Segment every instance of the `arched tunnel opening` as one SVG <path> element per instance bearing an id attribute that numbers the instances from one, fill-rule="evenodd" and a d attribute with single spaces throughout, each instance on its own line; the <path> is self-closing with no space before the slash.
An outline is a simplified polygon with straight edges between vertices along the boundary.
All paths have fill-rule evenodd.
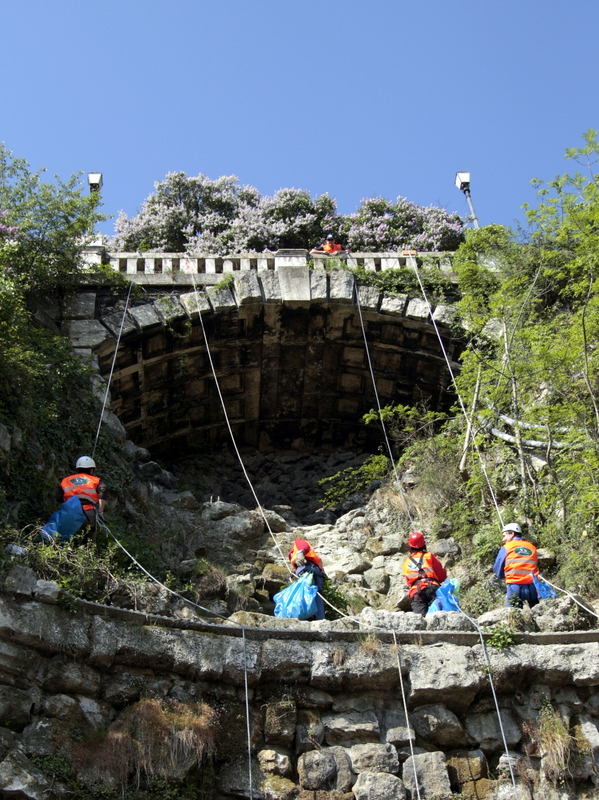
<path id="1" fill-rule="evenodd" d="M 382 447 L 382 433 L 378 425 L 364 425 L 363 415 L 376 406 L 373 376 L 381 405 L 422 403 L 432 410 L 447 410 L 454 399 L 450 383 L 450 375 L 431 317 L 409 317 L 406 298 L 401 312 L 385 313 L 378 308 L 359 308 L 352 302 L 294 304 L 262 303 L 239 305 L 203 315 L 201 325 L 198 315 L 133 327 L 121 339 L 111 386 L 111 410 L 118 415 L 133 443 L 147 449 L 189 486 L 203 494 L 254 507 L 255 500 L 234 455 L 231 433 L 251 478 L 263 492 L 261 504 L 296 506 L 301 517 L 316 510 L 321 493 L 317 481 L 346 467 L 357 465 Z M 462 346 L 447 325 L 438 327 L 448 356 L 455 364 Z M 97 348 L 101 375 L 108 377 L 114 353 L 114 339 Z M 288 482 L 280 477 L 293 472 Z"/>

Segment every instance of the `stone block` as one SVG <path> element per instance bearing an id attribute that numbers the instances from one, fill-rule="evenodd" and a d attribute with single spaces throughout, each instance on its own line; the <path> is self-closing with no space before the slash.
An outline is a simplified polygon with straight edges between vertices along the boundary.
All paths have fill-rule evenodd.
<path id="1" fill-rule="evenodd" d="M 65 305 L 64 318 L 72 320 L 92 319 L 95 314 L 96 293 L 88 293 L 79 293 L 69 300 Z"/>
<path id="2" fill-rule="evenodd" d="M 72 320 L 64 323 L 63 328 L 73 347 L 82 348 L 94 348 L 113 338 L 111 333 L 97 320 L 92 319 L 88 320 Z"/>
<path id="3" fill-rule="evenodd" d="M 4 686 L 0 686 L 0 719 L 2 726 L 15 731 L 21 731 L 29 724 L 33 705 L 32 698 L 28 692 L 12 687 Z"/>
<path id="4" fill-rule="evenodd" d="M 157 299 L 154 303 L 154 307 L 157 312 L 164 323 L 166 324 L 186 316 L 186 311 L 176 296 L 165 296 Z"/>
<path id="5" fill-rule="evenodd" d="M 418 735 L 424 739 L 442 747 L 458 747 L 466 744 L 466 737 L 465 732 L 456 715 L 440 704 L 432 704 L 415 708 L 411 714 L 411 720 Z"/>
<path id="6" fill-rule="evenodd" d="M 276 749 L 265 749 L 258 752 L 258 759 L 262 772 L 287 777 L 291 775 L 293 771 L 293 766 L 289 755 Z"/>
<path id="7" fill-rule="evenodd" d="M 407 299 L 407 295 L 402 294 L 397 296 L 390 296 L 384 295 L 381 300 L 380 313 L 403 317 Z"/>
<path id="8" fill-rule="evenodd" d="M 212 311 L 212 308 L 205 294 L 206 293 L 193 291 L 180 295 L 179 300 L 188 316 L 191 318 L 200 314 L 204 314 Z"/>
<path id="9" fill-rule="evenodd" d="M 297 767 L 299 778 L 299 782 L 302 789 L 315 790 L 330 790 L 334 788 L 337 769 L 336 760 L 334 754 L 327 749 L 309 751 L 301 755 L 298 760 Z"/>
<path id="10" fill-rule="evenodd" d="M 0 763 L 0 786 L 2 790 L 3 796 L 20 800 L 47 800 L 50 784 L 43 772 L 21 752 L 14 750 Z"/>
<path id="11" fill-rule="evenodd" d="M 282 293 L 278 272 L 270 271 L 269 269 L 259 273 L 259 278 L 262 288 L 264 302 L 269 303 L 281 303 Z"/>
<path id="12" fill-rule="evenodd" d="M 411 646 L 403 649 L 409 653 L 410 684 L 410 693 L 409 697 L 411 706 L 433 703 L 441 703 L 457 714 L 465 713 L 479 689 L 482 682 L 486 679 L 478 668 L 478 663 L 470 649 L 444 643 L 441 649 L 426 647 L 418 649 Z"/>
<path id="13" fill-rule="evenodd" d="M 282 267 L 277 270 L 281 291 L 281 299 L 284 304 L 294 306 L 309 306 L 311 301 L 310 290 L 310 272 L 307 268 L 297 267 Z"/>
<path id="14" fill-rule="evenodd" d="M 450 780 L 453 785 L 460 786 L 464 783 L 477 780 L 488 777 L 488 766 L 484 753 L 480 750 L 474 750 L 470 751 L 465 750 L 452 752 L 447 759 L 447 767 Z"/>
<path id="15" fill-rule="evenodd" d="M 360 306 L 363 311 L 370 311 L 377 312 L 380 300 L 380 292 L 376 287 L 370 286 L 359 286 L 358 289 Z"/>
<path id="16" fill-rule="evenodd" d="M 402 780 L 394 775 L 387 773 L 381 773 L 377 774 L 369 772 L 361 772 L 352 789 L 355 800 L 404 800 L 407 796 L 405 787 Z"/>
<path id="17" fill-rule="evenodd" d="M 428 320 L 429 316 L 429 309 L 428 305 L 424 300 L 417 298 L 412 298 L 408 300 L 405 315 L 408 318 L 424 321 Z"/>
<path id="18" fill-rule="evenodd" d="M 36 581 L 34 588 L 34 595 L 35 599 L 41 602 L 52 604 L 56 604 L 57 603 L 61 593 L 61 589 L 59 585 L 53 581 L 42 580 L 40 579 Z"/>
<path id="19" fill-rule="evenodd" d="M 329 274 L 330 287 L 329 285 L 330 299 L 330 303 L 341 302 L 346 302 L 351 301 L 354 296 L 355 279 L 354 274 L 346 270 L 338 269 L 333 269 Z"/>
<path id="20" fill-rule="evenodd" d="M 93 696 L 98 694 L 101 684 L 100 674 L 86 665 L 65 659 L 60 656 L 56 656 L 47 663 L 42 682 L 42 686 L 46 691 L 88 695 Z"/>
<path id="21" fill-rule="evenodd" d="M 378 742 L 380 731 L 379 724 L 376 714 L 371 711 L 362 713 L 356 712 L 349 712 L 345 714 L 331 715 L 323 715 L 322 720 L 325 733 L 325 740 L 329 745 L 346 744 L 356 741 L 369 742 Z"/>
<path id="22" fill-rule="evenodd" d="M 215 313 L 216 312 L 227 311 L 236 309 L 237 307 L 233 294 L 229 288 L 212 288 L 207 294 L 208 299 Z"/>
<path id="23" fill-rule="evenodd" d="M 389 576 L 381 569 L 376 569 L 372 568 L 363 573 L 364 579 L 368 587 L 377 592 L 382 594 L 386 593 L 389 587 Z"/>
<path id="24" fill-rule="evenodd" d="M 152 304 L 145 304 L 138 306 L 130 307 L 129 312 L 130 315 L 139 329 L 144 330 L 161 323 L 161 319 Z"/>
<path id="25" fill-rule="evenodd" d="M 4 584 L 5 590 L 18 596 L 31 598 L 36 585 L 37 577 L 35 573 L 31 568 L 19 565 L 13 565 L 7 575 Z"/>
<path id="26" fill-rule="evenodd" d="M 262 290 L 257 275 L 254 271 L 248 271 L 235 273 L 235 292 L 240 306 L 248 304 L 258 304 L 262 303 Z"/>
<path id="27" fill-rule="evenodd" d="M 298 712 L 295 740 L 295 749 L 298 754 L 319 748 L 324 738 L 324 727 L 320 718 L 320 714 L 315 710 L 303 709 Z"/>
<path id="28" fill-rule="evenodd" d="M 311 299 L 313 303 L 326 304 L 328 301 L 328 294 L 327 275 L 324 270 L 312 270 L 310 273 L 310 287 Z"/>
<path id="29" fill-rule="evenodd" d="M 435 307 L 432 318 L 437 325 L 441 325 L 449 327 L 453 324 L 457 317 L 457 310 L 454 306 L 450 306 L 441 304 Z"/>
<path id="30" fill-rule="evenodd" d="M 297 718 L 297 710 L 294 702 L 290 700 L 277 703 L 270 703 L 266 706 L 264 730 L 264 734 L 265 742 L 271 744 L 290 745 L 294 737 Z"/>
<path id="31" fill-rule="evenodd" d="M 104 326 L 117 338 L 122 324 L 122 331 L 121 336 L 125 336 L 128 334 L 137 330 L 137 328 L 127 313 L 123 321 L 123 312 L 117 312 L 102 317 L 101 321 Z"/>
<path id="32" fill-rule="evenodd" d="M 465 718 L 465 728 L 470 742 L 477 744 L 480 750 L 488 756 L 500 751 L 504 748 L 496 711 L 482 713 L 470 714 Z M 501 717 L 503 729 L 508 747 L 515 747 L 521 740 L 522 734 L 521 730 L 509 709 L 501 709 Z"/>
<path id="33" fill-rule="evenodd" d="M 403 632 L 421 630 L 426 630 L 426 621 L 420 614 L 416 614 L 412 612 L 397 612 L 367 607 L 362 610 L 360 616 L 360 620 L 363 625 L 373 629 L 394 630 L 398 632 Z"/>
<path id="34" fill-rule="evenodd" d="M 402 775 L 404 784 L 410 797 L 414 798 L 418 796 L 418 789 L 421 798 L 440 800 L 450 800 L 452 793 L 446 765 L 446 759 L 444 753 L 437 751 L 427 753 L 423 753 L 408 757 L 404 765 Z"/>
<path id="35" fill-rule="evenodd" d="M 369 772 L 378 773 L 382 772 L 396 774 L 399 772 L 399 762 L 396 747 L 389 743 L 384 744 L 374 743 L 358 744 L 346 750 L 350 760 L 352 771 L 355 773 Z"/>

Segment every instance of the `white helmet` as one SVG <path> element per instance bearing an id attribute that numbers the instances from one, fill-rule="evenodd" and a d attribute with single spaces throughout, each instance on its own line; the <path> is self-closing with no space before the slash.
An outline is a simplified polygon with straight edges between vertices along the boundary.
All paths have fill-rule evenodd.
<path id="1" fill-rule="evenodd" d="M 521 526 L 517 523 L 513 522 L 505 525 L 502 530 L 502 533 L 507 532 L 513 532 L 518 534 L 522 534 Z"/>
<path id="2" fill-rule="evenodd" d="M 87 456 L 81 456 L 77 461 L 75 465 L 76 469 L 87 469 L 96 467 L 95 461 L 91 457 Z"/>

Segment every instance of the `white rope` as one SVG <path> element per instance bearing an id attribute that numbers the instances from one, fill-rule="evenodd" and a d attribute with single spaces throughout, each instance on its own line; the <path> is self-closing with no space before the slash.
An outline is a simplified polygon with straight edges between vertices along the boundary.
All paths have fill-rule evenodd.
<path id="1" fill-rule="evenodd" d="M 411 734 L 406 696 L 402 673 L 402 667 L 400 649 L 398 644 L 395 630 L 393 628 L 392 631 L 396 651 L 397 661 L 400 683 L 404 715 L 406 723 L 409 746 L 414 770 L 414 779 L 415 781 L 418 800 L 421 800 L 420 790 L 414 752 L 413 741 Z"/>
<path id="2" fill-rule="evenodd" d="M 153 582 L 172 595 L 178 598 L 187 604 L 192 606 L 221 619 L 240 628 L 242 633 L 244 676 L 245 702 L 247 735 L 248 757 L 249 789 L 249 799 L 253 800 L 251 750 L 251 739 L 249 709 L 249 698 L 247 668 L 247 651 L 245 633 L 246 627 L 241 623 L 232 620 L 204 607 L 197 603 L 188 599 L 166 586 L 141 565 L 139 561 L 128 551 L 107 526 L 102 517 L 98 515 L 97 520 L 99 525 L 106 530 L 111 537 L 121 549 L 138 568 Z"/>
<path id="3" fill-rule="evenodd" d="M 387 432 L 386 426 L 384 421 L 373 369 L 362 313 L 358 285 L 354 274 L 354 288 L 362 333 L 371 377 L 372 384 L 376 400 L 379 417 L 393 470 L 396 484 L 398 488 L 411 525 L 413 525 L 413 521 L 406 498 L 404 494 L 398 474 Z"/>
<path id="4" fill-rule="evenodd" d="M 599 615 L 594 611 L 589 608 L 580 601 L 572 594 L 566 590 L 555 585 L 539 574 L 536 576 L 541 580 L 546 583 L 554 589 L 563 593 L 570 597 L 574 602 L 586 611 L 595 617 L 599 619 Z"/>
<path id="5" fill-rule="evenodd" d="M 278 542 L 271 528 L 244 464 L 235 439 L 216 373 L 202 316 L 199 301 L 199 296 L 194 274 L 191 272 L 195 296 L 197 309 L 207 353 L 211 369 L 229 433 L 234 449 L 243 472 L 259 511 L 283 561 L 291 575 L 293 575 L 291 568 L 285 558 Z"/>
<path id="6" fill-rule="evenodd" d="M 422 283 L 415 258 L 412 256 L 408 256 L 419 284 L 421 292 L 428 309 L 430 318 L 435 330 L 460 406 L 465 419 L 468 423 L 470 419 L 463 400 L 457 386 L 455 375 L 439 330 L 433 315 L 432 307 L 429 301 Z M 484 475 L 501 525 L 503 526 L 503 520 L 496 497 L 479 448 L 474 439 L 472 439 L 473 445 L 477 453 L 482 471 Z"/>
<path id="7" fill-rule="evenodd" d="M 102 421 L 110 390 L 110 386 L 115 366 L 119 346 L 128 306 L 133 283 L 132 280 L 129 284 L 129 288 L 124 309 L 120 327 L 116 343 L 110 372 L 105 391 L 103 402 L 96 434 L 92 452 L 92 458 L 94 457 L 100 432 Z"/>

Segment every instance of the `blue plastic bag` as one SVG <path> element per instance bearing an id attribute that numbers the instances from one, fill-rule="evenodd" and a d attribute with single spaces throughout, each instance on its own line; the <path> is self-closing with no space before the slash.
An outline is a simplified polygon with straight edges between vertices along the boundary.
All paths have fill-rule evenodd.
<path id="1" fill-rule="evenodd" d="M 40 530 L 40 537 L 43 543 L 48 544 L 55 540 L 64 541 L 69 541 L 88 519 L 82 509 L 80 500 L 78 496 L 74 496 L 62 504 L 59 510 L 53 513 L 49 520 Z"/>
<path id="2" fill-rule="evenodd" d="M 457 593 L 459 586 L 458 582 L 453 579 L 447 578 L 437 589 L 435 600 L 431 604 L 428 609 L 427 614 L 434 613 L 440 611 L 448 612 L 449 611 L 460 611 Z"/>
<path id="3" fill-rule="evenodd" d="M 306 620 L 317 614 L 316 596 L 319 588 L 313 584 L 313 573 L 304 573 L 299 579 L 288 586 L 274 596 L 275 606 L 274 616 L 281 618 L 295 618 L 301 620 Z"/>
<path id="4" fill-rule="evenodd" d="M 553 599 L 557 597 L 556 591 L 546 583 L 540 579 L 535 575 L 533 575 L 533 580 L 537 593 L 539 600 L 549 599 Z"/>

